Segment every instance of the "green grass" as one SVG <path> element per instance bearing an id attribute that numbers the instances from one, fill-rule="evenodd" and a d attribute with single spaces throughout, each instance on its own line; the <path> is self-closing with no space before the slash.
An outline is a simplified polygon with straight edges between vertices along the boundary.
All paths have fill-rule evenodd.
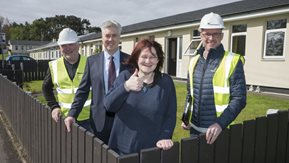
<path id="1" fill-rule="evenodd" d="M 37 80 L 39 81 L 35 81 L 25 82 L 23 85 L 23 89 L 26 91 L 28 91 L 32 93 L 41 93 L 42 91 L 42 85 L 43 81 L 41 80 Z"/>
<path id="2" fill-rule="evenodd" d="M 241 123 L 244 121 L 249 120 L 253 120 L 257 117 L 265 116 L 268 109 L 288 110 L 289 106 L 289 100 L 287 99 L 279 98 L 275 96 L 259 94 L 250 92 L 248 92 L 247 97 L 247 104 L 246 106 L 238 116 L 233 123 L 235 124 L 237 123 Z M 180 126 L 181 122 L 181 117 L 183 112 L 186 95 L 186 83 L 176 82 L 175 83 L 176 90 L 177 96 L 178 107 L 177 114 L 177 123 L 173 137 L 174 141 L 179 141 L 180 139 L 185 137 L 189 137 L 189 133 L 188 131 L 184 131 Z"/>
<path id="3" fill-rule="evenodd" d="M 266 95 L 249 92 L 248 91 L 247 100 L 247 104 L 246 106 L 239 115 L 233 123 L 242 123 L 243 121 L 256 119 L 254 118 L 258 117 L 265 116 L 268 109 L 288 110 L 289 106 L 289 100 L 287 99 L 279 98 L 275 96 Z M 186 97 L 186 83 L 180 82 L 175 82 L 176 91 L 177 97 L 177 122 L 173 137 L 173 141 L 178 141 L 182 138 L 187 137 L 189 137 L 189 131 L 183 130 L 181 127 L 181 118 L 183 111 L 184 106 Z M 41 92 L 42 81 L 31 81 L 33 82 L 28 82 L 24 84 L 24 90 L 28 90 L 32 92 L 33 93 L 37 93 Z M 46 103 L 42 95 L 38 93 L 37 97 L 41 102 Z"/>
<path id="4" fill-rule="evenodd" d="M 42 94 L 42 85 L 43 81 L 41 80 L 37 80 L 39 81 L 35 81 L 25 82 L 23 85 L 23 90 L 30 92 L 35 96 L 33 97 L 37 97 L 37 98 L 41 103 L 46 104 L 47 104 L 47 103 L 43 95 Z"/>
<path id="5" fill-rule="evenodd" d="M 289 106 L 289 100 L 284 98 L 279 98 L 275 96 L 270 95 L 266 95 L 249 92 L 248 91 L 247 98 L 247 104 L 246 106 L 238 116 L 234 122 L 236 123 L 240 123 L 247 120 L 251 120 L 256 118 L 257 117 L 265 116 L 268 109 L 275 109 L 284 110 L 288 110 Z"/>
<path id="6" fill-rule="evenodd" d="M 4 55 L 4 59 L 2 58 L 3 54 L 0 54 L 0 60 L 5 60 L 8 55 L 7 53 L 5 54 Z"/>

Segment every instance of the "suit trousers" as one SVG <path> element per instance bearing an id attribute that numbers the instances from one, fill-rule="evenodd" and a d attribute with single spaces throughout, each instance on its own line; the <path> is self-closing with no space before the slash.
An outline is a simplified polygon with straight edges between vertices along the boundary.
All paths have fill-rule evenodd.
<path id="1" fill-rule="evenodd" d="M 106 115 L 105 123 L 102 131 L 100 131 L 100 132 L 95 129 L 95 127 L 93 127 L 94 132 L 95 136 L 101 140 L 106 144 L 108 144 L 109 139 L 110 135 L 114 120 L 114 116 L 110 115 Z"/>

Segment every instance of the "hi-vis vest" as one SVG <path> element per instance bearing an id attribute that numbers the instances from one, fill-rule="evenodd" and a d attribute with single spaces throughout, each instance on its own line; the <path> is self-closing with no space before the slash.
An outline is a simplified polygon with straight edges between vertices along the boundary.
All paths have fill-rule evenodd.
<path id="1" fill-rule="evenodd" d="M 222 112 L 226 109 L 229 103 L 230 97 L 230 90 L 229 79 L 235 69 L 240 58 L 244 65 L 244 59 L 241 55 L 226 51 L 222 60 L 213 77 L 213 83 L 214 99 L 217 116 L 220 116 Z M 190 89 L 192 100 L 193 102 L 193 72 L 200 56 L 201 55 L 197 55 L 190 59 L 189 69 L 190 85 Z M 191 110 L 193 110 L 193 106 L 192 104 Z"/>
<path id="2" fill-rule="evenodd" d="M 75 94 L 81 81 L 84 71 L 86 63 L 87 58 L 81 55 L 80 56 L 80 61 L 73 80 L 71 80 L 67 72 L 64 62 L 64 58 L 62 57 L 56 60 L 49 62 L 49 66 L 51 74 L 53 84 L 56 85 L 57 96 L 58 98 L 58 102 L 61 108 L 62 115 L 66 117 L 68 113 L 74 99 Z M 90 115 L 91 93 L 90 91 L 90 93 L 87 100 L 84 105 L 82 110 L 77 119 L 79 121 L 81 121 L 89 119 Z"/>

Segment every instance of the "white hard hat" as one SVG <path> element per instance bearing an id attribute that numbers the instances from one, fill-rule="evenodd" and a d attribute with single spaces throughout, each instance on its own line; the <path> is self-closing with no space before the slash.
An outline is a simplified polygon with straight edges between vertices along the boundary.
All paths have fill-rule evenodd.
<path id="1" fill-rule="evenodd" d="M 201 20 L 199 29 L 222 29 L 224 28 L 224 24 L 223 20 L 220 15 L 219 15 L 215 13 L 211 12 L 211 13 L 204 15 Z"/>
<path id="2" fill-rule="evenodd" d="M 65 28 L 59 33 L 59 37 L 57 43 L 59 44 L 57 45 L 72 44 L 77 43 L 78 41 L 78 37 L 75 31 L 69 28 Z"/>

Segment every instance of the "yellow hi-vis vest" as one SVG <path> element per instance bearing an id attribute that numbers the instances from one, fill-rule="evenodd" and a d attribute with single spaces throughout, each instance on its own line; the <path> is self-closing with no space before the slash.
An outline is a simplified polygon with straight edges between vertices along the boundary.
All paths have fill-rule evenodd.
<path id="1" fill-rule="evenodd" d="M 67 72 L 64 62 L 64 58 L 62 57 L 56 60 L 49 62 L 49 66 L 51 74 L 53 84 L 56 85 L 57 96 L 58 98 L 58 102 L 61 108 L 62 115 L 66 117 L 73 102 L 75 94 L 81 81 L 84 71 L 86 63 L 87 58 L 84 56 L 80 55 L 80 61 L 73 80 L 71 80 Z M 84 105 L 82 110 L 77 119 L 79 121 L 81 121 L 89 119 L 90 115 L 91 93 L 92 92 L 90 92 L 87 100 Z"/>
<path id="2" fill-rule="evenodd" d="M 242 62 L 244 65 L 244 59 L 241 55 L 226 51 L 223 58 L 216 71 L 213 77 L 213 83 L 214 99 L 217 116 L 220 116 L 222 112 L 226 109 L 229 103 L 230 99 L 230 90 L 229 79 L 235 69 L 240 58 Z M 197 55 L 193 57 L 192 57 L 190 61 L 189 68 L 190 88 L 191 98 L 192 96 L 192 101 L 191 112 L 193 109 L 193 99 L 194 101 L 193 94 L 193 73 L 198 60 L 200 56 L 201 55 Z"/>

